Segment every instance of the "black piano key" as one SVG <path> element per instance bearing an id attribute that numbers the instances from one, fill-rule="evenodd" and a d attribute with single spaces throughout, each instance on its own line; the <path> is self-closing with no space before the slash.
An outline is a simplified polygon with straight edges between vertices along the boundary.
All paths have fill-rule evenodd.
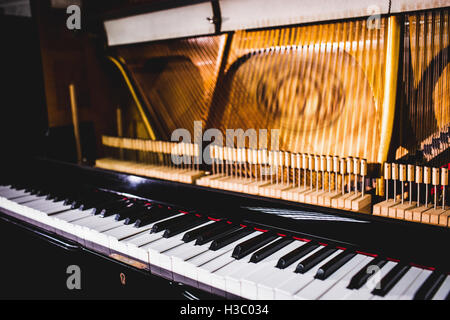
<path id="1" fill-rule="evenodd" d="M 136 205 L 133 203 L 131 203 L 125 207 L 118 210 L 114 215 L 116 221 L 124 220 L 127 216 L 129 214 L 131 214 L 138 209 Z"/>
<path id="2" fill-rule="evenodd" d="M 408 265 L 401 264 L 399 263 L 386 274 L 380 281 L 380 282 L 377 286 L 372 292 L 372 294 L 380 296 L 385 296 L 395 285 L 408 271 L 411 267 Z"/>
<path id="3" fill-rule="evenodd" d="M 37 189 L 32 187 L 25 190 L 25 191 L 29 193 L 31 195 L 35 195 L 40 191 Z"/>
<path id="4" fill-rule="evenodd" d="M 356 256 L 356 253 L 352 252 L 347 252 L 347 250 L 346 250 L 341 253 L 325 264 L 319 268 L 315 276 L 315 278 L 322 280 L 326 279 L 341 267 L 344 265 L 354 257 Z"/>
<path id="5" fill-rule="evenodd" d="M 446 275 L 436 270 L 426 279 L 426 280 L 421 286 L 415 294 L 413 299 L 416 300 L 431 300 L 432 298 L 444 281 L 446 277 Z"/>
<path id="6" fill-rule="evenodd" d="M 144 208 L 143 210 L 139 210 L 136 214 L 130 215 L 124 220 L 124 224 L 127 225 L 135 224 L 139 218 L 140 219 L 146 217 L 148 214 Z"/>
<path id="7" fill-rule="evenodd" d="M 125 222 L 127 222 L 127 224 L 134 224 L 137 220 L 138 219 L 146 215 L 146 213 L 143 208 L 137 208 L 137 209 L 127 214 L 126 215 L 125 219 L 122 220 Z"/>
<path id="8" fill-rule="evenodd" d="M 197 218 L 194 214 L 187 214 L 173 218 L 160 222 L 159 222 L 152 226 L 151 233 L 156 233 L 165 230 L 171 226 L 175 225 L 179 223 L 188 223 L 188 222 Z"/>
<path id="9" fill-rule="evenodd" d="M 142 214 L 142 213 L 144 209 L 143 207 L 139 205 L 134 204 L 122 210 L 120 210 L 120 212 L 115 215 L 115 220 L 118 221 L 122 221 L 128 218 L 131 218 L 136 216 Z"/>
<path id="10" fill-rule="evenodd" d="M 102 212 L 99 216 L 103 218 L 109 217 L 112 216 L 116 216 L 125 211 L 130 210 L 129 208 L 133 207 L 136 204 L 132 201 L 126 201 L 126 202 L 119 206 L 115 207 L 115 208 L 103 211 Z"/>
<path id="11" fill-rule="evenodd" d="M 99 215 L 101 212 L 103 210 L 110 207 L 119 205 L 124 203 L 124 200 L 120 200 L 116 199 L 117 200 L 110 200 L 99 204 L 90 209 L 89 213 L 90 212 L 93 215 Z"/>
<path id="12" fill-rule="evenodd" d="M 207 219 L 197 217 L 191 221 L 179 223 L 171 226 L 166 229 L 163 235 L 164 238 L 169 238 L 179 234 L 196 227 L 207 222 Z"/>
<path id="13" fill-rule="evenodd" d="M 105 203 L 105 201 L 109 201 L 111 198 L 106 194 L 102 192 L 91 192 L 81 194 L 79 202 L 80 202 L 78 209 L 84 211 L 94 208 L 99 205 Z"/>
<path id="14" fill-rule="evenodd" d="M 169 218 L 179 213 L 173 210 L 162 210 L 158 208 L 153 207 L 146 210 L 146 214 L 137 218 L 135 223 L 135 227 L 139 228 L 159 221 L 165 219 Z"/>
<path id="15" fill-rule="evenodd" d="M 186 243 L 196 240 L 200 235 L 206 233 L 214 231 L 219 229 L 224 226 L 226 226 L 224 222 L 219 221 L 201 227 L 185 233 L 183 236 L 182 240 Z"/>
<path id="16" fill-rule="evenodd" d="M 254 232 L 255 230 L 252 229 L 248 227 L 244 228 L 244 227 L 222 236 L 214 240 L 211 244 L 209 248 L 209 250 L 215 251 L 220 249 L 236 241 L 237 241 Z"/>
<path id="17" fill-rule="evenodd" d="M 326 246 L 328 247 L 324 247 L 310 256 L 300 262 L 299 263 L 296 268 L 295 272 L 298 273 L 305 273 L 314 267 L 329 256 L 337 251 L 337 249 L 335 248 L 330 247 Z"/>
<path id="18" fill-rule="evenodd" d="M 250 260 L 250 262 L 255 263 L 257 263 L 263 260 L 274 253 L 286 246 L 294 241 L 293 239 L 285 238 L 281 238 L 276 241 L 259 250 L 253 254 Z"/>
<path id="19" fill-rule="evenodd" d="M 387 262 L 385 259 L 378 257 L 371 261 L 355 274 L 350 281 L 349 286 L 348 284 L 348 289 L 360 289 L 367 281 L 367 280 L 374 274 L 369 272 L 369 267 L 371 266 L 375 266 L 381 269 Z"/>
<path id="20" fill-rule="evenodd" d="M 97 215 L 104 218 L 115 215 L 121 211 L 119 210 L 122 210 L 129 206 L 129 205 L 133 203 L 129 201 L 122 201 L 118 203 L 117 204 L 106 207 L 101 210 Z"/>
<path id="21" fill-rule="evenodd" d="M 280 269 L 284 269 L 286 268 L 296 261 L 300 259 L 312 251 L 319 247 L 319 244 L 316 243 L 312 241 L 306 244 L 305 244 L 282 257 L 279 260 L 276 267 Z"/>
<path id="22" fill-rule="evenodd" d="M 200 246 L 225 236 L 240 229 L 241 227 L 237 225 L 232 225 L 225 223 L 224 224 L 224 225 L 218 229 L 209 231 L 199 235 L 196 240 L 195 245 Z"/>
<path id="23" fill-rule="evenodd" d="M 266 232 L 237 245 L 233 250 L 232 257 L 236 259 L 242 259 L 242 258 L 264 246 L 278 237 L 278 236 L 270 232 Z"/>

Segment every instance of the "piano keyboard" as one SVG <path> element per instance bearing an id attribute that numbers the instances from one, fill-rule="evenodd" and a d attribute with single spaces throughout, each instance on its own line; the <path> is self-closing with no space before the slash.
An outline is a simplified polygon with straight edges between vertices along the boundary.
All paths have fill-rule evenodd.
<path id="1" fill-rule="evenodd" d="M 29 186 L 5 185 L 0 187 L 0 205 L 9 215 L 74 241 L 85 247 L 128 263 L 162 277 L 198 288 L 228 298 L 261 299 L 319 299 L 400 300 L 419 299 L 448 300 L 450 296 L 450 275 L 445 271 L 388 258 L 377 254 L 367 254 L 361 250 L 314 240 L 280 234 L 273 231 L 229 221 L 224 217 L 206 217 L 194 211 L 185 211 L 152 201 L 117 194 L 96 189 L 72 192 Z"/>

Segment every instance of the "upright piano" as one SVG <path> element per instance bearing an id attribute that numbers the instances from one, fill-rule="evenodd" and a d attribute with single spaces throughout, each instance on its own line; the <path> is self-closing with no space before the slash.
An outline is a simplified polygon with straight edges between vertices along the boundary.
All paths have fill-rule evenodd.
<path id="1" fill-rule="evenodd" d="M 98 9 L 107 2 L 82 1 L 81 11 L 87 10 L 90 24 L 97 26 L 93 41 L 112 104 L 105 110 L 91 106 L 90 113 L 96 113 L 92 141 L 81 140 L 77 112 L 78 86 L 71 83 L 67 111 L 73 116 L 72 138 L 58 138 L 78 154 L 75 163 L 43 156 L 7 160 L 0 173 L 0 205 L 2 228 L 20 236 L 24 230 L 33 236 L 23 245 L 30 248 L 40 237 L 65 252 L 64 264 L 80 252 L 90 259 L 85 268 L 124 270 L 115 280 L 125 287 L 127 273 L 148 298 L 299 300 L 448 300 L 450 296 L 450 258 L 445 244 L 449 239 L 450 215 L 448 181 L 450 162 L 450 1 L 386 0 L 355 1 L 303 0 L 216 0 L 212 1 L 115 1 L 109 10 Z M 86 143 L 95 148 L 95 157 L 85 157 Z M 59 250 L 45 256 L 58 262 Z M 165 289 L 144 291 L 154 283 Z M 40 257 L 40 246 L 32 254 Z"/>

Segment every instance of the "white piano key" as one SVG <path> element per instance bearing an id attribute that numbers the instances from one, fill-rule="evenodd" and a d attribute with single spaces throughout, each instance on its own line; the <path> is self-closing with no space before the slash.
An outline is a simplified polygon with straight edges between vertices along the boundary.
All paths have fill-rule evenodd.
<path id="1" fill-rule="evenodd" d="M 71 225 L 76 221 L 88 218 L 91 216 L 88 212 L 77 210 L 79 209 L 74 209 L 66 211 L 65 211 L 61 213 L 57 213 L 53 215 L 51 215 L 52 223 L 56 230 L 57 235 L 62 233 L 60 232 L 64 229 L 67 233 Z M 75 230 L 74 227 L 72 232 L 70 232 L 71 234 L 75 234 Z"/>
<path id="2" fill-rule="evenodd" d="M 14 199 L 14 203 L 15 202 L 19 204 L 23 204 L 34 201 L 39 200 L 45 199 L 45 196 L 29 195 L 27 196 L 21 197 L 17 199 Z"/>
<path id="3" fill-rule="evenodd" d="M 308 257 L 324 247 L 320 246 L 309 253 L 300 259 L 293 263 L 288 267 L 284 269 L 280 269 L 276 268 L 270 276 L 266 278 L 261 280 L 258 284 L 258 298 L 265 300 L 275 300 L 275 288 L 288 280 L 294 279 L 299 275 L 295 273 L 295 270 L 299 261 Z"/>
<path id="4" fill-rule="evenodd" d="M 49 200 L 43 199 L 25 203 L 24 206 L 40 211 L 47 214 L 53 214 L 53 213 L 65 211 L 72 210 L 71 206 L 65 205 L 64 205 L 62 201 L 60 202 L 53 202 Z"/>
<path id="5" fill-rule="evenodd" d="M 145 232 L 149 232 L 152 226 L 149 225 L 137 228 L 133 225 L 126 225 L 110 230 L 105 233 L 109 238 L 109 249 L 125 253 L 127 252 L 127 247 L 126 243 L 122 243 L 122 241 L 128 238 L 141 234 Z"/>
<path id="6" fill-rule="evenodd" d="M 194 257 L 206 253 L 209 249 L 210 244 L 211 245 L 212 241 L 204 244 L 200 246 L 194 246 L 192 243 L 190 247 L 181 247 L 173 249 L 168 254 L 170 255 L 172 266 L 172 271 L 176 273 L 181 275 L 185 275 L 186 267 L 191 263 L 187 262 Z"/>
<path id="7" fill-rule="evenodd" d="M 132 239 L 125 241 L 127 245 L 127 251 L 130 256 L 138 259 L 144 262 L 149 263 L 148 251 L 144 247 L 162 238 L 162 233 L 156 233 L 152 234 L 148 233 L 144 233 L 143 235 L 140 235 Z"/>
<path id="8" fill-rule="evenodd" d="M 374 273 L 368 280 L 365 285 L 358 289 L 354 289 L 351 294 L 345 297 L 345 300 L 369 300 L 375 296 L 371 293 L 381 279 L 393 268 L 398 264 L 392 261 L 388 261 L 379 271 Z M 378 281 L 374 281 L 377 279 Z"/>
<path id="9" fill-rule="evenodd" d="M 366 259 L 367 257 L 363 255 L 358 254 L 351 259 L 332 274 L 325 280 L 315 279 L 310 283 L 298 292 L 297 292 L 294 299 L 311 300 L 316 300 L 336 283 L 347 275 L 360 265 L 362 261 L 370 261 L 370 259 Z M 319 265 L 323 266 L 324 264 Z"/>
<path id="10" fill-rule="evenodd" d="M 77 209 L 73 209 L 71 210 L 56 214 L 51 216 L 55 222 L 55 226 L 59 229 L 72 234 L 76 234 L 76 223 L 81 224 L 86 221 L 94 217 L 86 211 L 82 211 Z"/>
<path id="11" fill-rule="evenodd" d="M 98 218 L 102 220 L 97 220 L 94 224 L 90 224 L 82 227 L 76 232 L 81 232 L 84 240 L 92 242 L 107 248 L 109 244 L 109 240 L 107 236 L 102 234 L 107 231 L 112 229 L 117 228 L 123 225 L 123 223 L 121 220 L 120 222 L 115 220 L 114 215 L 106 218 Z M 77 223 L 74 224 L 77 225 Z"/>
<path id="12" fill-rule="evenodd" d="M 204 284 L 208 286 L 212 286 L 212 279 L 211 275 L 218 270 L 235 260 L 232 256 L 232 251 L 236 245 L 245 241 L 246 241 L 243 237 L 233 243 L 233 247 L 230 251 L 225 254 L 218 257 L 206 263 L 198 268 L 197 272 L 198 282 L 202 282 Z M 256 237 L 263 232 L 254 232 L 248 239 Z"/>
<path id="13" fill-rule="evenodd" d="M 115 241 L 109 245 L 111 249 L 125 254 L 131 256 L 133 256 L 130 251 L 130 247 L 132 242 L 137 240 L 141 238 L 145 238 L 145 244 L 146 244 L 150 243 L 147 241 L 147 236 L 150 236 L 149 230 L 144 230 L 146 231 L 140 232 L 129 237 L 123 239 L 119 241 Z M 138 246 L 132 245 L 137 248 L 140 246 Z M 148 262 L 146 258 L 145 262 Z M 147 256 L 146 252 L 145 255 Z M 151 228 L 151 226 L 148 227 Z"/>
<path id="14" fill-rule="evenodd" d="M 49 225 L 52 225 L 52 221 L 50 217 L 45 213 L 38 210 L 21 205 L 16 203 L 16 202 L 9 200 L 5 200 L 2 205 L 4 208 L 23 216 L 33 220 L 33 221 Z"/>
<path id="15" fill-rule="evenodd" d="M 278 252 L 267 259 L 272 259 L 274 260 L 263 261 L 257 264 L 257 265 L 262 263 L 261 268 L 259 268 L 252 273 L 241 279 L 241 296 L 245 298 L 254 300 L 261 299 L 258 294 L 258 284 L 262 282 L 269 277 L 275 272 L 282 271 L 276 267 L 279 259 L 288 253 L 308 243 L 307 242 L 299 241 L 295 241 L 282 249 Z"/>
<path id="16" fill-rule="evenodd" d="M 21 197 L 29 195 L 29 193 L 28 193 L 23 190 L 8 189 L 3 191 L 0 194 L 0 196 L 9 200 L 13 200 L 15 198 Z"/>
<path id="17" fill-rule="evenodd" d="M 433 296 L 432 300 L 445 300 L 447 296 L 450 292 L 450 276 L 447 276 L 446 278 L 440 287 L 437 291 L 435 295 Z"/>
<path id="18" fill-rule="evenodd" d="M 158 240 L 142 247 L 147 250 L 150 264 L 161 268 L 160 258 L 162 254 L 166 251 L 170 249 L 184 244 L 182 240 L 183 234 L 180 234 L 175 236 L 168 239 L 166 238 L 162 238 Z M 160 231 L 161 238 L 163 233 Z"/>
<path id="19" fill-rule="evenodd" d="M 317 299 L 324 300 L 340 300 L 347 296 L 351 295 L 353 292 L 353 290 L 347 288 L 351 280 L 355 274 L 371 261 L 375 259 L 366 255 L 359 264 L 348 273 L 342 278 L 329 288 L 326 292 L 321 294 Z"/>
<path id="20" fill-rule="evenodd" d="M 294 275 L 279 285 L 275 286 L 274 291 L 275 289 L 275 298 L 278 300 L 289 300 L 294 298 L 295 294 L 312 281 L 314 280 L 314 277 L 321 265 L 321 264 L 316 265 L 316 266 L 305 273 L 301 274 L 302 273 L 294 273 Z M 321 262 L 322 264 L 326 263 L 342 252 L 342 250 L 338 250 L 332 254 Z"/>
<path id="21" fill-rule="evenodd" d="M 1 202 L 1 207 L 2 207 L 7 210 L 11 211 L 20 215 L 28 216 L 29 212 L 28 208 L 21 205 L 13 201 L 5 199 L 2 199 Z"/>
<path id="22" fill-rule="evenodd" d="M 422 269 L 415 267 L 411 267 L 408 271 L 397 283 L 384 297 L 377 296 L 373 299 L 380 300 L 398 300 L 402 294 L 402 293 L 406 291 L 409 286 L 413 283 L 418 276 L 419 276 L 423 269 Z"/>
<path id="23" fill-rule="evenodd" d="M 412 300 L 416 292 L 427 279 L 431 274 L 433 271 L 424 269 L 414 281 L 415 282 L 411 283 L 409 287 L 400 295 L 399 300 Z"/>
<path id="24" fill-rule="evenodd" d="M 39 209 L 37 209 L 49 215 L 52 215 L 56 213 L 59 213 L 71 210 L 73 210 L 71 206 L 67 205 L 64 205 L 63 202 L 59 202 L 57 203 L 53 203 Z"/>
<path id="25" fill-rule="evenodd" d="M 91 229 L 86 233 L 90 235 L 88 236 L 89 240 L 97 244 L 106 248 L 109 248 L 109 238 L 106 232 L 124 226 L 123 221 L 117 221 L 115 220 L 110 223 Z"/>
<path id="26" fill-rule="evenodd" d="M 122 252 L 126 251 L 131 257 L 134 257 L 148 263 L 148 254 L 147 250 L 143 248 L 144 246 L 154 242 L 162 238 L 162 232 L 156 233 L 144 232 L 143 234 L 137 235 L 132 237 L 128 239 L 123 240 L 120 245 L 123 251 Z M 154 224 L 170 219 L 184 215 L 180 214 L 173 216 L 164 218 L 148 225 L 151 230 Z"/>
<path id="27" fill-rule="evenodd" d="M 24 204 L 24 206 L 35 209 L 38 209 L 50 206 L 55 203 L 49 200 L 46 200 L 46 198 L 39 198 L 41 199 L 37 199 L 34 201 L 29 202 Z"/>
<path id="28" fill-rule="evenodd" d="M 55 220 L 62 220 L 70 222 L 83 219 L 85 218 L 92 217 L 92 216 L 89 212 L 76 209 L 72 209 L 72 210 L 67 211 L 53 215 L 52 214 L 52 218 Z"/>
<path id="29" fill-rule="evenodd" d="M 234 248 L 238 243 L 243 242 L 252 238 L 255 235 L 252 233 L 220 249 L 215 251 L 209 250 L 209 245 L 207 246 L 208 250 L 203 253 L 189 259 L 184 262 L 183 267 L 183 271 L 182 275 L 195 281 L 198 281 L 198 273 L 199 267 L 205 265 L 219 257 L 224 255 L 231 256 L 232 252 Z"/>
<path id="30" fill-rule="evenodd" d="M 1 185 L 0 188 L 0 193 L 4 191 L 5 190 L 10 189 L 13 187 L 10 185 Z"/>
<path id="31" fill-rule="evenodd" d="M 170 270 L 179 274 L 182 274 L 182 267 L 177 267 L 180 265 L 182 265 L 184 261 L 207 250 L 211 242 L 208 243 L 201 246 L 195 246 L 195 240 L 171 249 L 170 249 L 164 253 L 160 260 L 162 267 L 167 270 Z M 215 223 L 213 221 L 209 221 L 205 223 L 192 229 L 193 230 L 208 225 Z M 184 235 L 188 231 L 187 231 L 182 234 Z M 176 267 L 173 265 L 177 265 Z"/>
<path id="32" fill-rule="evenodd" d="M 231 262 L 217 270 L 211 273 L 211 286 L 223 291 L 227 291 L 226 288 L 226 276 L 232 273 L 236 273 L 245 268 L 250 264 L 251 255 L 250 254 L 239 260 L 232 258 Z"/>
<path id="33" fill-rule="evenodd" d="M 279 259 L 290 252 L 301 246 L 298 241 L 294 241 L 257 263 L 250 263 L 243 268 L 227 275 L 225 279 L 226 283 L 226 291 L 237 296 L 240 296 L 249 299 L 257 299 L 257 294 L 256 285 L 250 280 L 253 275 L 267 274 L 267 272 L 271 272 L 275 269 Z"/>
<path id="34" fill-rule="evenodd" d="M 64 214 L 57 215 L 53 218 L 55 222 L 55 227 L 57 228 L 56 233 L 61 235 L 61 232 L 65 232 L 74 235 L 78 237 L 81 236 L 78 234 L 79 228 L 79 224 L 86 220 L 90 219 L 93 216 L 87 215 L 86 217 L 86 213 L 76 209 L 72 210 L 62 213 Z"/>

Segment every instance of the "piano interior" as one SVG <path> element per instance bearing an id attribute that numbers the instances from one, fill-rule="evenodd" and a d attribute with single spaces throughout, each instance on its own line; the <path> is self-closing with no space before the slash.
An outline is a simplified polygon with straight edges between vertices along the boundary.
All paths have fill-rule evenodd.
<path id="1" fill-rule="evenodd" d="M 6 98 L 13 109 L 1 121 L 5 156 L 0 177 L 0 215 L 6 239 L 12 237 L 51 258 L 62 254 L 54 246 L 63 247 L 64 257 L 48 271 L 63 267 L 75 256 L 88 267 L 93 297 L 140 296 L 155 299 L 244 299 L 248 300 L 335 299 L 381 300 L 422 299 L 448 300 L 450 292 L 450 262 L 445 247 L 450 225 L 448 174 L 450 167 L 450 1 L 348 1 L 341 5 L 333 1 L 253 0 L 173 1 L 158 0 L 74 1 L 30 1 L 26 17 L 12 17 L 13 0 L 3 9 L 4 26 L 22 33 L 23 42 L 3 30 L 7 45 L 3 59 L 9 65 Z M 81 297 L 64 288 L 55 290 L 62 297 Z M 67 281 L 54 276 L 54 288 L 58 288 Z M 16 78 L 29 69 L 29 83 Z M 162 287 L 150 294 L 146 289 L 148 284 Z M 52 244 L 39 248 L 41 239 Z M 32 234 L 30 239 L 22 235 L 24 230 Z M 20 290 L 10 293 L 22 298 Z"/>

